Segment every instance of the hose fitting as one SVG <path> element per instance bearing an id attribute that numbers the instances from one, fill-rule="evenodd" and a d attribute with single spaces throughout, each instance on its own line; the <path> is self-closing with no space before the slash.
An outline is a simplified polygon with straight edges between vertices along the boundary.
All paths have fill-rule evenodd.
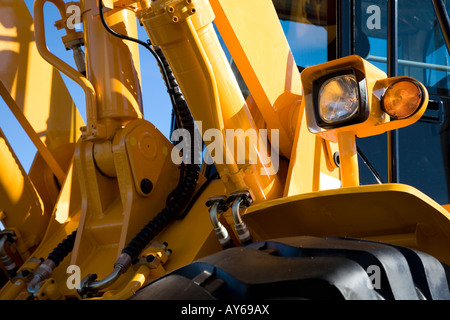
<path id="1" fill-rule="evenodd" d="M 44 281 L 51 275 L 53 271 L 73 249 L 74 244 L 76 236 L 77 230 L 75 230 L 56 247 L 48 256 L 46 260 L 41 263 L 34 273 L 33 277 L 28 286 L 28 292 L 32 294 L 36 293 L 37 291 L 38 284 Z"/>
<path id="2" fill-rule="evenodd" d="M 8 274 L 9 278 L 15 275 L 18 268 L 17 268 L 16 264 L 12 258 L 10 256 L 7 251 L 5 247 L 6 247 L 8 243 L 6 242 L 14 241 L 12 234 L 8 233 L 9 234 L 5 234 L 1 235 L 0 242 L 0 255 L 1 261 Z"/>
<path id="3" fill-rule="evenodd" d="M 132 259 L 127 253 L 122 253 L 115 262 L 113 271 L 105 278 L 102 280 L 96 281 L 98 275 L 94 274 L 90 274 L 83 278 L 80 284 L 80 288 L 78 292 L 81 296 L 85 296 L 88 293 L 92 293 L 108 287 L 114 283 L 120 275 L 126 272 L 132 263 Z"/>
<path id="4" fill-rule="evenodd" d="M 231 194 L 227 201 L 228 203 L 232 203 L 231 208 L 232 206 L 232 214 L 234 225 L 235 230 L 240 242 L 244 245 L 250 244 L 252 241 L 252 237 L 246 225 L 242 220 L 240 213 L 240 209 L 244 209 L 250 206 L 253 201 L 249 191 L 239 191 Z"/>
<path id="5" fill-rule="evenodd" d="M 232 241 L 226 229 L 220 222 L 218 218 L 219 215 L 227 211 L 229 207 L 227 203 L 227 196 L 213 196 L 206 201 L 206 206 L 210 208 L 209 210 L 210 214 L 210 218 L 214 228 L 214 231 L 220 243 L 224 249 L 228 248 L 233 247 Z"/>
<path id="6" fill-rule="evenodd" d="M 54 261 L 50 259 L 46 259 L 48 260 L 43 261 L 34 273 L 33 277 L 29 284 L 27 289 L 30 294 L 35 294 L 38 290 L 38 284 L 42 283 L 44 281 L 49 278 L 53 271 L 56 267 L 56 265 Z"/>

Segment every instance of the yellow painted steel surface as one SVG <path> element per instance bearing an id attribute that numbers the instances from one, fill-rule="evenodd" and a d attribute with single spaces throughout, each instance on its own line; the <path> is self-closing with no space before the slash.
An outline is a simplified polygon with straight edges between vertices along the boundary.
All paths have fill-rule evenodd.
<path id="1" fill-rule="evenodd" d="M 38 247 L 32 253 L 19 270 L 25 270 L 34 271 L 37 266 L 32 257 L 38 259 L 42 257 L 46 258 L 51 251 L 65 238 L 77 228 L 79 220 L 81 208 L 81 200 L 79 183 L 75 172 L 71 166 L 68 172 L 65 182 L 60 194 L 58 203 L 55 207 L 47 224 L 41 240 Z M 0 291 L 0 300 L 13 299 L 17 299 L 22 300 L 28 298 L 29 294 L 26 288 L 28 284 L 24 285 L 15 282 L 8 282 Z M 67 275 L 66 271 L 70 261 L 70 254 L 52 274 L 52 277 L 58 281 L 63 294 L 74 295 L 66 286 Z"/>
<path id="2" fill-rule="evenodd" d="M 45 145 L 40 139 L 39 135 L 36 133 L 25 116 L 15 102 L 15 101 L 10 95 L 8 91 L 0 79 L 0 95 L 6 103 L 11 111 L 24 129 L 28 136 L 32 141 L 39 153 L 45 161 L 48 166 L 52 171 L 60 183 L 64 183 L 63 182 L 65 178 L 65 173 L 62 169 L 59 164 Z"/>
<path id="3" fill-rule="evenodd" d="M 285 157 L 290 157 L 294 138 L 300 104 L 302 91 L 299 72 L 271 1 L 267 0 L 249 0 L 245 1 L 235 0 L 212 0 L 210 2 L 216 16 L 215 23 L 248 87 L 269 129 L 276 129 L 280 131 L 280 151 Z"/>
<path id="4" fill-rule="evenodd" d="M 73 264 L 83 265 L 89 261 L 89 265 L 93 268 L 107 257 L 112 260 L 109 265 L 113 264 L 121 250 L 136 233 L 153 217 L 164 208 L 165 202 L 160 200 L 165 198 L 177 186 L 179 173 L 175 165 L 171 161 L 169 152 L 171 145 L 156 128 L 143 120 L 136 120 L 123 129 L 119 130 L 110 148 L 113 152 L 112 159 L 117 177 L 107 177 L 98 170 L 94 163 L 94 146 L 92 142 L 82 141 L 76 151 L 75 163 L 79 171 L 83 200 L 82 212 L 77 240 L 74 250 Z M 133 168 L 147 168 L 148 172 L 159 174 L 152 181 L 154 187 L 151 193 L 145 196 L 138 193 L 140 181 L 144 178 L 152 178 L 151 174 L 140 177 L 140 172 L 133 172 Z M 146 151 L 150 148 L 155 149 L 155 154 L 150 157 L 145 157 Z M 92 259 L 86 259 L 83 251 L 92 255 Z M 151 138 L 147 143 L 143 143 L 147 135 Z M 133 149 L 137 149 L 137 156 L 133 153 Z M 97 273 L 94 269 L 90 272 Z"/>
<path id="5" fill-rule="evenodd" d="M 33 33 L 34 26 L 32 17 L 24 1 L 0 1 L 0 17 L 2 24 L 0 31 L 0 62 L 0 77 L 19 107 L 34 129 L 39 135 L 55 158 L 62 162 L 60 164 L 66 171 L 71 159 L 64 156 L 68 152 L 72 151 L 79 136 L 79 128 L 84 124 L 59 73 L 41 57 L 37 50 Z M 36 101 L 39 101 L 39 108 L 36 108 Z"/>
<path id="6" fill-rule="evenodd" d="M 47 1 L 53 3 L 58 9 L 62 18 L 65 18 L 65 6 L 63 0 L 36 0 L 33 7 L 35 27 L 34 33 L 36 38 L 36 46 L 41 56 L 49 63 L 79 85 L 83 90 L 85 94 L 87 121 L 87 126 L 84 131 L 84 135 L 90 138 L 94 138 L 105 135 L 104 130 L 100 130 L 97 120 L 97 113 L 95 99 L 95 91 L 91 82 L 75 69 L 49 51 L 46 45 L 44 21 L 44 5 Z"/>
<path id="7" fill-rule="evenodd" d="M 59 191 L 52 170 L 56 170 L 59 182 L 63 183 L 72 159 L 75 143 L 79 136 L 79 128 L 83 125 L 83 121 L 70 96 L 59 73 L 39 55 L 34 39 L 33 30 L 33 20 L 27 7 L 23 1 L 0 1 L 0 61 L 0 78 L 2 82 L 2 96 L 13 108 L 13 112 L 35 142 L 46 155 L 37 154 L 28 175 L 24 171 L 19 162 L 6 143 L 6 138 L 2 136 L 3 152 L 1 170 L 3 179 L 11 179 L 2 193 L 1 205 L 7 218 L 2 222 L 6 228 L 15 229 L 20 236 L 19 242 L 25 242 L 24 249 L 34 247 L 42 239 L 58 196 Z M 11 202 L 10 194 L 16 194 L 20 197 Z M 28 257 L 29 253 L 23 250 L 23 258 Z M 51 161 L 44 161 L 45 157 Z M 5 200 L 4 195 L 10 200 Z"/>
<path id="8" fill-rule="evenodd" d="M 8 228 L 15 229 L 20 236 L 18 243 L 19 247 L 18 249 L 24 259 L 32 253 L 32 249 L 41 241 L 47 227 L 49 216 L 44 210 L 42 201 L 34 186 L 27 175 L 3 133 L 0 128 L 0 201 L 1 221 L 4 226 Z"/>
<path id="9" fill-rule="evenodd" d="M 278 129 L 280 154 L 290 159 L 283 194 L 285 196 L 327 188 L 325 180 L 339 180 L 339 170 L 330 170 L 325 166 L 326 158 L 320 147 L 322 142 L 308 132 L 304 122 L 304 105 L 301 100 L 303 92 L 299 73 L 271 0 L 233 1 L 212 0 L 210 2 L 216 16 L 215 23 L 243 78 L 257 107 L 258 111 L 264 120 L 264 125 L 269 129 Z"/>
<path id="10" fill-rule="evenodd" d="M 337 136 L 339 148 L 339 154 L 341 174 L 342 187 L 348 187 L 355 186 L 359 185 L 359 178 L 358 157 L 356 143 L 356 138 L 354 133 L 350 131 L 351 132 L 339 132 Z"/>
<path id="11" fill-rule="evenodd" d="M 141 10 L 138 14 L 140 21 L 144 24 L 153 45 L 160 47 L 164 53 L 185 96 L 186 100 L 195 120 L 202 121 L 202 130 L 215 129 L 221 132 L 223 139 L 223 158 L 216 162 L 216 168 L 227 186 L 228 193 L 236 191 L 249 189 L 256 202 L 278 197 L 282 195 L 282 186 L 278 172 L 272 173 L 266 164 L 259 160 L 264 158 L 257 144 L 251 143 L 249 148 L 254 150 L 257 155 L 255 165 L 250 163 L 248 152 L 245 156 L 245 164 L 239 164 L 236 156 L 225 137 L 227 130 L 240 129 L 242 134 L 236 134 L 236 140 L 245 143 L 245 131 L 250 130 L 258 134 L 257 143 L 260 138 L 257 128 L 222 49 L 212 25 L 214 14 L 208 2 L 203 0 L 191 1 L 166 1 L 160 0 L 152 2 L 150 6 Z"/>
<path id="12" fill-rule="evenodd" d="M 223 147 L 223 163 L 215 163 L 221 178 L 208 183 L 183 219 L 173 221 L 151 241 L 166 242 L 173 253 L 169 256 L 154 242 L 140 256 L 154 255 L 160 258 L 158 265 L 143 260 L 133 265 L 113 283 L 92 300 L 125 299 L 146 284 L 197 259 L 222 250 L 217 238 L 205 203 L 210 197 L 248 189 L 256 201 L 246 210 L 242 210 L 242 217 L 255 241 L 300 235 L 354 237 L 403 245 L 429 253 L 450 264 L 450 212 L 413 187 L 400 184 L 359 186 L 355 135 L 366 136 L 413 123 L 424 109 L 412 118 L 394 123 L 386 120 L 379 109 L 373 108 L 369 123 L 331 131 L 314 131 L 308 118 L 311 110 L 303 94 L 310 95 L 312 79 L 343 65 L 354 67 L 365 74 L 369 93 L 369 105 L 379 107 L 379 97 L 372 97 L 372 91 L 385 88 L 397 78 L 385 79 L 384 73 L 360 58 L 354 57 L 307 69 L 301 79 L 271 1 L 267 0 L 174 0 L 138 1 L 105 1 L 105 18 L 111 28 L 122 34 L 137 38 L 136 17 L 144 25 L 154 46 L 160 46 L 172 68 L 189 106 L 200 130 L 217 129 L 224 138 L 228 130 L 243 130 L 233 140 L 246 141 L 245 130 L 279 130 L 280 171 L 272 173 L 267 163 L 247 164 L 252 150 L 260 157 L 264 156 L 260 144 L 252 142 L 244 157 L 247 163 L 240 163 L 227 146 Z M 87 72 L 86 77 L 47 50 L 43 25 L 45 0 L 35 1 L 36 47 L 30 32 L 33 22 L 24 3 L 0 0 L 0 18 L 11 17 L 10 25 L 0 24 L 0 57 L 9 63 L 0 66 L 0 79 L 5 85 L 2 95 L 13 108 L 24 111 L 23 127 L 30 123 L 28 134 L 34 138 L 40 134 L 44 146 L 35 141 L 40 151 L 28 176 L 19 164 L 17 158 L 0 129 L 0 216 L 6 227 L 18 234 L 16 246 L 24 262 L 20 269 L 33 273 L 39 266 L 39 258 L 46 257 L 68 235 L 77 230 L 74 248 L 42 285 L 36 295 L 37 299 L 81 298 L 76 290 L 66 285 L 68 265 L 80 267 L 82 277 L 96 273 L 101 280 L 110 273 L 124 246 L 153 218 L 166 206 L 166 199 L 179 183 L 180 168 L 171 159 L 172 143 L 151 123 L 143 119 L 138 47 L 136 43 L 119 39 L 108 33 L 101 23 L 96 0 L 81 0 L 81 4 Z M 86 127 L 82 122 L 56 69 L 60 70 L 83 88 L 86 96 Z M 245 101 L 221 47 L 212 24 L 214 20 L 251 93 Z M 29 279 L 17 278 L 0 289 L 0 299 L 26 299 Z M 220 217 L 226 228 L 232 231 L 233 219 L 229 210 Z M 58 7 L 63 22 L 66 18 L 63 0 L 47 0 Z M 140 186 L 143 180 L 151 181 L 153 188 L 147 192 Z M 331 187 L 327 181 L 342 183 L 343 188 L 324 189 Z M 341 168 L 333 160 L 333 153 L 340 152 Z M 201 175 L 195 191 L 201 190 L 206 179 Z M 10 68 L 27 62 L 26 70 Z M 53 172 L 59 177 L 60 187 L 54 182 Z M 36 98 L 43 102 L 39 109 L 35 107 Z M 65 28 L 69 38 L 76 35 Z"/>
<path id="13" fill-rule="evenodd" d="M 81 10 L 86 13 L 82 15 L 83 20 L 87 70 L 87 77 L 93 85 L 96 91 L 97 115 L 99 122 L 108 128 L 107 137 L 111 137 L 116 128 L 111 122 L 117 122 L 121 125 L 132 119 L 142 118 L 142 97 L 140 81 L 140 74 L 138 48 L 138 44 L 130 41 L 124 41 L 108 33 L 102 25 L 98 12 L 97 0 L 83 0 L 81 4 Z M 117 32 L 135 38 L 137 37 L 136 19 L 134 13 L 128 10 L 116 9 L 103 14 L 108 25 Z"/>
<path id="14" fill-rule="evenodd" d="M 340 172 L 334 164 L 333 155 L 338 149 L 337 144 L 331 144 L 320 137 L 314 136 L 308 129 L 306 118 L 304 113 L 305 103 L 302 101 L 300 112 L 301 116 L 297 125 L 295 138 L 289 165 L 284 192 L 283 196 L 291 196 L 321 190 L 333 188 L 340 184 Z"/>
<path id="15" fill-rule="evenodd" d="M 1 80 L 34 131 L 40 138 L 63 171 L 67 172 L 73 156 L 75 144 L 80 134 L 79 129 L 84 123 L 58 71 L 51 65 L 44 61 L 38 52 L 33 33 L 34 28 L 33 19 L 24 1 L 0 1 L 0 17 L 2 24 L 0 31 L 0 58 L 2 62 L 0 66 L 0 76 Z M 35 160 L 30 169 L 29 176 L 41 198 L 47 215 L 50 215 L 57 200 L 59 192 L 54 180 L 52 172 L 40 154 L 37 154 Z M 40 106 L 35 106 L 38 101 Z"/>
<path id="16" fill-rule="evenodd" d="M 429 253 L 446 263 L 450 263 L 450 213 L 433 200 L 418 190 L 410 186 L 402 184 L 383 184 L 343 188 L 309 193 L 270 201 L 250 207 L 242 218 L 252 231 L 257 240 L 303 235 L 348 237 L 355 238 L 365 238 L 403 245 Z"/>

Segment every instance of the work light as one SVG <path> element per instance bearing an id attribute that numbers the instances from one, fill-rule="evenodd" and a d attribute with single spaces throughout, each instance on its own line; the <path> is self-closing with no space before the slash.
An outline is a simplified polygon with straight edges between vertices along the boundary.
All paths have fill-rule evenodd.
<path id="1" fill-rule="evenodd" d="M 304 69 L 301 74 L 301 79 L 303 87 L 303 101 L 307 125 L 310 132 L 317 135 L 328 143 L 337 143 L 339 152 L 340 166 L 339 166 L 341 182 L 343 187 L 359 186 L 359 171 L 356 141 L 356 137 L 364 138 L 408 126 L 418 121 L 425 111 L 428 101 L 428 94 L 426 88 L 419 82 L 409 77 L 389 77 L 380 69 L 358 56 L 349 56 Z M 329 162 L 333 161 L 331 153 L 325 147 L 324 151 Z"/>
<path id="2" fill-rule="evenodd" d="M 428 95 L 424 86 L 413 78 L 403 76 L 390 78 L 381 70 L 358 56 L 349 56 L 304 69 L 301 74 L 303 88 L 306 118 L 309 131 L 319 135 L 323 138 L 336 143 L 340 132 L 351 132 L 361 138 L 375 135 L 410 125 L 418 120 L 425 110 L 428 102 Z"/>
<path id="3" fill-rule="evenodd" d="M 314 81 L 313 86 L 313 106 L 318 126 L 325 129 L 337 128 L 343 126 L 362 122 L 366 120 L 368 116 L 368 109 L 366 95 L 366 87 L 363 75 L 358 75 L 357 71 L 353 69 L 349 69 L 334 73 L 328 74 Z"/>
<path id="4" fill-rule="evenodd" d="M 340 76 L 327 80 L 322 86 L 319 91 L 319 114 L 322 121 L 329 124 L 345 121 L 355 115 L 358 109 L 358 88 L 356 78 L 352 75 L 347 75 L 343 76 Z"/>

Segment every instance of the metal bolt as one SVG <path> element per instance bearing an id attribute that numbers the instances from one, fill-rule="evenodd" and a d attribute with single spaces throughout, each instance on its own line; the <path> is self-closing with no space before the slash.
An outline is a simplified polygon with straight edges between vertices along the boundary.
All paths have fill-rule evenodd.
<path id="1" fill-rule="evenodd" d="M 149 179 L 143 178 L 140 184 L 141 190 L 144 194 L 148 194 L 152 191 L 153 187 L 153 186 L 152 182 Z"/>

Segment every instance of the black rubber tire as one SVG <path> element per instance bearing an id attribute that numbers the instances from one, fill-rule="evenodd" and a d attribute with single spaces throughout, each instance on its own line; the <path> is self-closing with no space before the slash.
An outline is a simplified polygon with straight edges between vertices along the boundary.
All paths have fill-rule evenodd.
<path id="1" fill-rule="evenodd" d="M 254 243 L 248 246 L 231 248 L 199 260 L 170 273 L 141 289 L 130 299 L 135 300 L 192 300 L 225 299 L 241 300 L 266 299 L 315 299 L 340 300 L 450 300 L 450 294 L 446 266 L 430 255 L 412 249 L 371 241 L 342 238 L 293 237 Z"/>

